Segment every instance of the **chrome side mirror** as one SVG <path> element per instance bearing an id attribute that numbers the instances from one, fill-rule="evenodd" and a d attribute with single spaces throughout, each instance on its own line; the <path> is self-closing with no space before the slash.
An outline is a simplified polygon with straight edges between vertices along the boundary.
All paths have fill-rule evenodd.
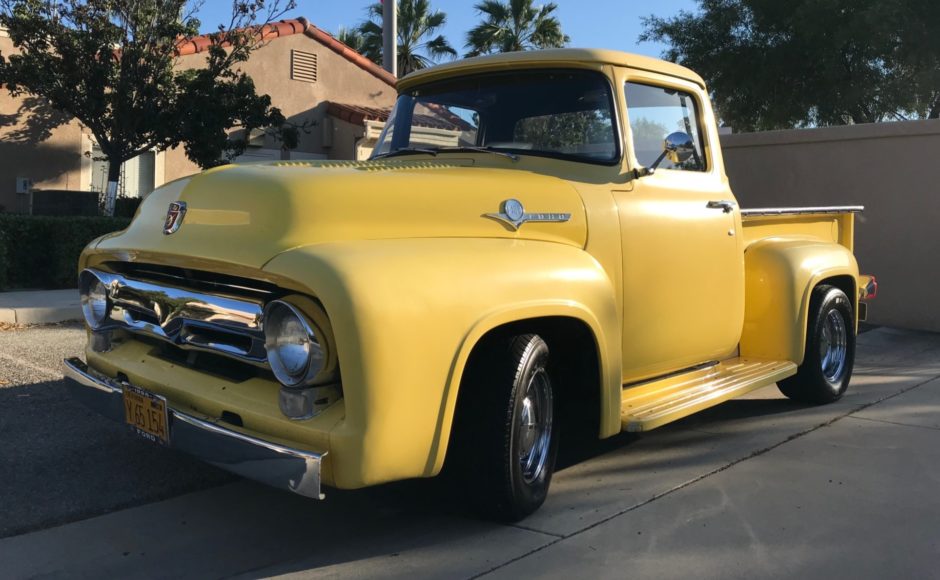
<path id="1" fill-rule="evenodd" d="M 664 153 L 671 163 L 678 164 L 685 162 L 695 153 L 693 140 L 691 136 L 684 132 L 674 132 L 666 137 L 664 141 Z"/>
<path id="2" fill-rule="evenodd" d="M 681 131 L 669 134 L 664 141 L 664 149 L 662 154 L 647 168 L 641 168 L 636 171 L 636 176 L 640 177 L 653 174 L 663 160 L 668 158 L 670 162 L 677 165 L 686 161 L 691 157 L 695 155 L 694 143 L 691 135 Z"/>

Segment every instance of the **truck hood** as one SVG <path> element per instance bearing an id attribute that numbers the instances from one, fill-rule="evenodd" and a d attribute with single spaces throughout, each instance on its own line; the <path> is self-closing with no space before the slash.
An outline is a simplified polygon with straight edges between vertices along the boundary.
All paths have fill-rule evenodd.
<path id="1" fill-rule="evenodd" d="M 460 237 L 540 240 L 584 247 L 587 235 L 584 208 L 578 192 L 565 180 L 521 170 L 473 166 L 473 160 L 458 159 L 445 161 L 418 161 L 396 160 L 357 162 L 280 162 L 216 168 L 158 189 L 145 199 L 128 230 L 100 241 L 97 250 L 118 253 L 134 260 L 133 255 L 178 255 L 193 259 L 219 261 L 257 269 L 281 252 L 301 246 L 347 240 Z M 527 213 L 571 213 L 568 222 L 528 222 L 517 229 L 485 214 L 501 212 L 501 203 L 509 198 L 521 201 Z M 186 202 L 186 212 L 178 231 L 164 235 L 164 226 L 171 202 Z"/>

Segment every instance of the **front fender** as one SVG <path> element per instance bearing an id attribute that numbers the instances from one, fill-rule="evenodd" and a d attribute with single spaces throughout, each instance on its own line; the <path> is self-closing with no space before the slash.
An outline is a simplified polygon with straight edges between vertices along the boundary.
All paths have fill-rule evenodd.
<path id="1" fill-rule="evenodd" d="M 405 239 L 343 242 L 302 247 L 282 253 L 268 263 L 264 270 L 295 283 L 295 290 L 316 296 L 324 305 L 334 329 L 343 384 L 346 417 L 329 435 L 336 486 L 357 487 L 405 478 L 437 475 L 443 464 L 462 372 L 474 344 L 491 329 L 510 322 L 542 316 L 566 316 L 583 321 L 594 334 L 602 364 L 602 435 L 619 431 L 620 383 L 620 338 L 613 286 L 602 267 L 580 248 L 555 243 L 496 239 Z"/>
<path id="2" fill-rule="evenodd" d="M 857 261 L 850 250 L 838 244 L 817 239 L 780 237 L 761 240 L 750 245 L 745 252 L 746 285 L 745 290 L 745 320 L 740 347 L 741 356 L 774 360 L 789 360 L 801 365 L 804 355 L 810 296 L 815 286 L 824 280 L 839 276 L 850 276 L 854 282 L 858 276 Z M 857 294 L 854 290 L 848 294 L 850 300 L 857 301 Z"/>

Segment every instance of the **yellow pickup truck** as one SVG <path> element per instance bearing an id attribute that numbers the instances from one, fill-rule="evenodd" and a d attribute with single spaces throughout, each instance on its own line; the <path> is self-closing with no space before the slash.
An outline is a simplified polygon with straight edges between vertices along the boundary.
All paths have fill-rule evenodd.
<path id="1" fill-rule="evenodd" d="M 163 186 L 148 196 L 128 229 L 92 242 L 80 258 L 80 291 L 89 334 L 85 358 L 65 361 L 70 388 L 78 399 L 156 443 L 178 448 L 224 469 L 307 496 L 322 499 L 322 485 L 347 489 L 449 472 L 486 516 L 515 521 L 537 510 L 548 494 L 560 438 L 647 431 L 774 382 L 786 396 L 812 405 L 841 398 L 852 374 L 857 326 L 877 288 L 873 276 L 860 276 L 853 249 L 855 207 L 739 209 L 724 171 L 718 131 L 703 80 L 690 70 L 660 60 L 605 50 L 561 49 L 467 59 L 416 73 L 400 80 L 398 100 L 369 161 L 289 161 L 221 167 Z"/>

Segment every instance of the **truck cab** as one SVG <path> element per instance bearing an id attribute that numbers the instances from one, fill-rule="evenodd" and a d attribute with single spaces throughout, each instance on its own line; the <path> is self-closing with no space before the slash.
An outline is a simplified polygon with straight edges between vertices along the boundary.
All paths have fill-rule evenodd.
<path id="1" fill-rule="evenodd" d="M 850 382 L 858 316 L 877 289 L 874 278 L 860 275 L 853 251 L 855 207 L 740 209 L 723 168 L 717 125 L 702 78 L 683 67 L 650 58 L 603 50 L 562 49 L 465 59 L 402 78 L 398 100 L 369 162 L 280 162 L 219 168 L 169 184 L 149 195 L 128 230 L 92 242 L 81 258 L 81 288 L 90 335 L 85 359 L 65 361 L 77 397 L 153 441 L 182 449 L 242 475 L 309 496 L 322 497 L 321 485 L 352 488 L 452 471 L 484 515 L 515 521 L 535 511 L 547 496 L 561 434 L 581 431 L 602 439 L 624 431 L 647 431 L 773 382 L 790 398 L 819 405 L 840 398 Z"/>

